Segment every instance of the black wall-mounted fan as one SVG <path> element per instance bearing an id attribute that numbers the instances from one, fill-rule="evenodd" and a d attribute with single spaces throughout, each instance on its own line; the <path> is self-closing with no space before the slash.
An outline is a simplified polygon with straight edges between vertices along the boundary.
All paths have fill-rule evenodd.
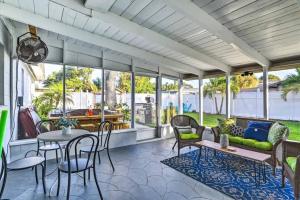
<path id="1" fill-rule="evenodd" d="M 31 64 L 35 64 L 43 62 L 47 57 L 48 53 L 48 50 L 47 45 L 35 34 L 30 33 L 32 32 L 28 32 L 18 37 L 17 42 L 17 50 L 16 48 L 18 59 L 19 59 L 26 63 Z"/>

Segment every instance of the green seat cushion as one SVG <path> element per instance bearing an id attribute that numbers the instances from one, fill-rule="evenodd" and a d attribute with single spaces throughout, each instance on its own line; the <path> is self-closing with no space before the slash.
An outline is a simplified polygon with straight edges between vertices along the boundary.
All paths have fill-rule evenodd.
<path id="1" fill-rule="evenodd" d="M 239 137 L 231 137 L 233 141 L 230 142 L 241 144 L 246 146 L 251 147 L 262 150 L 269 151 L 273 149 L 273 144 L 269 142 L 262 142 L 252 139 L 247 139 Z M 234 141 L 235 139 L 236 141 L 236 142 Z"/>
<path id="2" fill-rule="evenodd" d="M 286 160 L 290 168 L 295 172 L 296 168 L 297 158 L 295 157 L 287 157 Z"/>
<path id="3" fill-rule="evenodd" d="M 230 135 L 231 133 L 231 129 L 232 125 L 235 125 L 235 119 L 231 118 L 227 119 L 218 119 L 218 125 L 220 129 L 222 135 L 223 134 L 228 134 Z"/>
<path id="4" fill-rule="evenodd" d="M 254 147 L 261 150 L 269 151 L 273 149 L 273 144 L 269 142 L 263 142 L 257 141 L 254 143 Z"/>
<path id="5" fill-rule="evenodd" d="M 230 142 L 238 144 L 244 144 L 242 143 L 244 139 L 244 138 L 237 136 L 233 136 L 229 135 L 229 142 Z"/>
<path id="6" fill-rule="evenodd" d="M 257 140 L 251 139 L 243 139 L 242 142 L 243 145 L 251 147 L 255 147 L 255 142 L 256 144 Z"/>
<path id="7" fill-rule="evenodd" d="M 282 139 L 284 135 L 288 132 L 288 128 L 286 126 L 282 125 L 277 122 L 275 122 L 271 127 L 269 130 L 268 139 L 269 142 L 273 144 L 275 144 L 277 142 L 281 139 Z"/>
<path id="8" fill-rule="evenodd" d="M 187 140 L 195 139 L 199 139 L 200 137 L 198 134 L 194 133 L 181 133 L 180 135 L 180 139 Z"/>

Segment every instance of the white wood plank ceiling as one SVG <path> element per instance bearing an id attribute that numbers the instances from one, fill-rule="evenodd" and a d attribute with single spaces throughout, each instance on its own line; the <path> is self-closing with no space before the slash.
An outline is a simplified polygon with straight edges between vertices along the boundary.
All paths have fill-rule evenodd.
<path id="1" fill-rule="evenodd" d="M 226 72 L 227 66 L 236 66 L 259 62 L 234 44 L 230 44 L 221 37 L 214 34 L 193 19 L 171 6 L 177 0 L 105 0 L 101 1 L 91 0 L 2 0 L 2 4 L 8 4 L 25 10 L 40 16 L 55 20 L 62 23 L 67 24 L 82 30 L 117 41 L 172 60 L 197 69 L 204 70 L 220 69 Z M 300 47 L 299 43 L 300 35 L 300 5 L 294 0 L 193 0 L 194 7 L 204 11 L 244 42 L 254 52 L 270 61 L 283 58 L 300 55 Z M 124 27 L 109 23 L 111 19 L 104 19 L 100 17 L 108 14 L 120 17 L 138 26 L 132 26 L 132 32 Z M 156 42 L 162 38 L 168 38 L 167 42 Z M 64 39 L 62 35 L 56 34 L 57 39 Z M 76 39 L 72 42 L 80 44 Z M 141 35 L 135 34 L 141 30 Z"/>

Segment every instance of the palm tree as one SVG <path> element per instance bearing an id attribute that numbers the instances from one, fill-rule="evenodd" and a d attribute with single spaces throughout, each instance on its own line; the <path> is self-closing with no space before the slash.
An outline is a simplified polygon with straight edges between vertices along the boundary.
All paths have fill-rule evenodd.
<path id="1" fill-rule="evenodd" d="M 50 85 L 47 91 L 42 94 L 34 99 L 33 102 L 34 106 L 36 107 L 37 111 L 42 118 L 47 118 L 47 117 L 49 113 L 52 109 L 57 109 L 63 102 L 63 85 L 60 83 L 55 83 L 51 85 Z M 66 103 L 69 103 L 73 104 L 73 101 L 71 97 L 69 92 L 66 92 L 65 99 Z"/>
<path id="2" fill-rule="evenodd" d="M 217 114 L 221 114 L 224 100 L 224 98 L 226 94 L 226 81 L 225 77 L 221 77 L 219 78 L 215 78 L 209 79 L 209 81 L 204 87 L 204 94 L 205 98 L 207 95 L 210 99 L 214 99 L 215 107 Z M 235 96 L 240 90 L 240 88 L 236 81 L 231 80 L 231 90 Z M 220 94 L 221 96 L 221 102 L 219 108 L 218 105 L 217 94 Z"/>
<path id="3" fill-rule="evenodd" d="M 292 92 L 294 93 L 298 93 L 300 90 L 300 68 L 297 68 L 296 70 L 296 74 L 292 74 L 288 75 L 286 79 L 282 82 L 282 93 L 281 97 L 286 101 L 287 101 L 287 97 L 288 93 Z"/>

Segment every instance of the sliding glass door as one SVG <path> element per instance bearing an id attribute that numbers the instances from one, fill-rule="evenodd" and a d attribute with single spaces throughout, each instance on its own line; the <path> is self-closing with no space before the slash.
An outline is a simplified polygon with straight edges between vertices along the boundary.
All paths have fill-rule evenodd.
<path id="1" fill-rule="evenodd" d="M 142 140 L 154 138 L 157 136 L 157 119 L 156 108 L 157 110 L 156 83 L 157 79 L 158 78 L 144 75 L 136 75 L 135 78 L 135 128 L 138 129 L 138 134 L 137 139 Z"/>

